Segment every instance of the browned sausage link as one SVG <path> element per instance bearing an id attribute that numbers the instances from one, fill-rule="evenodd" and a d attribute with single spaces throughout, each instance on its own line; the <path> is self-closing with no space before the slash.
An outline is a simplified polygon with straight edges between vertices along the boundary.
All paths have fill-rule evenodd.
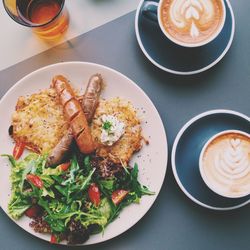
<path id="1" fill-rule="evenodd" d="M 83 130 L 82 133 L 79 134 L 77 138 L 77 144 L 79 148 L 85 147 L 85 139 L 88 135 L 87 131 L 85 130 Z M 94 151 L 90 149 L 88 150 L 90 151 L 87 151 L 84 153 L 88 154 Z"/>
<path id="2" fill-rule="evenodd" d="M 103 80 L 100 74 L 96 74 L 91 76 L 88 83 L 85 93 L 86 98 L 85 102 L 83 96 L 79 97 L 78 101 L 82 101 L 82 107 L 84 111 L 87 121 L 90 123 L 97 107 L 99 100 L 100 95 L 103 88 Z M 59 164 L 63 161 L 65 154 L 69 151 L 74 137 L 71 129 L 69 129 L 65 135 L 61 139 L 57 145 L 53 149 L 48 158 L 47 163 L 49 166 Z M 57 85 L 58 89 L 61 94 L 61 102 L 63 106 L 70 100 L 72 99 L 72 94 L 68 92 L 62 83 L 63 87 Z M 80 128 L 75 127 L 75 131 L 79 136 L 79 131 L 82 132 L 82 126 L 78 127 Z M 56 80 L 55 78 L 54 78 L 52 84 L 53 88 Z"/>
<path id="3" fill-rule="evenodd" d="M 92 152 L 93 152 L 94 143 L 92 139 L 91 133 L 89 131 L 88 127 L 82 125 L 84 121 L 82 120 L 84 119 L 86 120 L 85 116 L 84 118 L 80 113 L 72 120 L 72 125 L 71 127 L 78 146 L 79 148 L 83 148 L 85 149 L 83 153 L 88 154 Z M 91 141 L 93 145 L 93 147 L 88 147 L 90 146 L 85 143 L 89 141 Z"/>
<path id="4" fill-rule="evenodd" d="M 71 129 L 72 127 L 72 130 L 76 136 L 77 138 L 81 132 L 82 134 L 82 132 L 85 128 L 83 126 L 83 117 L 79 114 L 77 115 L 73 118 L 71 125 L 72 123 Z"/>
<path id="5" fill-rule="evenodd" d="M 64 158 L 64 157 L 66 154 L 70 149 L 73 139 L 73 133 L 70 127 L 69 129 L 59 142 L 54 148 L 50 154 L 47 160 L 47 163 L 49 166 L 54 165 L 61 163 Z"/>
<path id="6" fill-rule="evenodd" d="M 68 80 L 68 79 L 61 75 L 59 75 L 55 76 L 52 80 L 51 87 L 55 88 L 55 89 L 59 96 L 62 92 L 66 89 L 72 97 L 73 95 L 74 97 L 74 93 L 72 89 Z"/>
<path id="7" fill-rule="evenodd" d="M 82 106 L 86 117 L 88 122 L 90 122 L 92 119 L 98 104 L 100 95 L 103 87 L 103 79 L 101 75 L 99 74 L 95 74 L 90 77 L 84 96 L 82 103 Z"/>
<path id="8" fill-rule="evenodd" d="M 66 89 L 64 89 L 61 94 L 60 97 L 60 101 L 63 107 L 67 104 L 66 103 L 73 99 L 75 97 Z"/>
<path id="9" fill-rule="evenodd" d="M 78 102 L 76 99 L 72 99 L 66 103 L 64 107 L 64 114 L 66 118 L 69 121 L 67 122 L 71 122 L 75 116 L 79 114 L 80 112 L 84 112 L 82 110 L 81 104 L 80 106 L 79 100 Z"/>
<path id="10" fill-rule="evenodd" d="M 62 102 L 66 105 L 63 106 L 64 114 L 69 123 L 73 133 L 74 137 L 79 148 L 81 152 L 87 154 L 93 152 L 95 149 L 95 147 L 85 115 L 80 104 L 77 100 L 73 91 L 68 81 L 65 77 L 61 76 L 54 76 L 52 83 L 52 87 L 54 87 L 59 97 L 61 104 Z M 66 96 L 68 97 L 68 101 L 64 101 L 67 99 Z M 81 131 L 78 129 L 81 128 Z M 73 119 L 76 118 L 78 119 Z"/>

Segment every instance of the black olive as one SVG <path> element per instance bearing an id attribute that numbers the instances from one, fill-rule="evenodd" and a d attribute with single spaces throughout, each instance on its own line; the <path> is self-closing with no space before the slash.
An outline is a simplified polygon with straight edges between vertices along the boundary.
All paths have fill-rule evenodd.
<path id="1" fill-rule="evenodd" d="M 9 135 L 12 136 L 13 134 L 13 125 L 11 125 L 8 130 Z"/>

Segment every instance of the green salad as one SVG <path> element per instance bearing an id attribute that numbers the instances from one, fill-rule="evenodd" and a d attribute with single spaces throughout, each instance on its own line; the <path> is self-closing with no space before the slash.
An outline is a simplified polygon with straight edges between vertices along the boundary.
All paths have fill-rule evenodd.
<path id="1" fill-rule="evenodd" d="M 107 225 L 117 218 L 122 209 L 132 203 L 139 203 L 142 196 L 154 194 L 148 188 L 140 184 L 138 180 L 138 165 L 135 163 L 133 167 L 115 166 L 120 170 L 111 172 L 111 174 L 103 176 L 103 169 L 100 169 L 101 164 L 101 160 L 92 155 L 85 156 L 80 159 L 74 154 L 68 162 L 52 167 L 46 167 L 47 155 L 40 155 L 33 153 L 29 153 L 24 159 L 16 161 L 11 155 L 5 155 L 9 160 L 12 166 L 11 175 L 12 192 L 10 201 L 8 205 L 8 213 L 13 219 L 18 220 L 21 216 L 25 215 L 32 218 L 30 225 L 36 232 L 51 234 L 51 242 L 56 243 L 65 240 L 70 244 L 80 244 L 86 241 L 91 234 L 99 233 L 103 231 Z"/>

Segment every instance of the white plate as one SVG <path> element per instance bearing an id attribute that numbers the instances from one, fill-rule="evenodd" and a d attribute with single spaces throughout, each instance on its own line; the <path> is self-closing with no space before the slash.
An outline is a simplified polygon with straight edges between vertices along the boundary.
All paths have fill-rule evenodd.
<path id="1" fill-rule="evenodd" d="M 103 93 L 103 98 L 109 98 L 118 96 L 130 100 L 137 109 L 138 107 L 138 113 L 143 119 L 142 125 L 144 135 L 149 138 L 150 144 L 146 146 L 136 155 L 132 158 L 132 163 L 137 162 L 139 166 L 139 179 L 141 183 L 148 186 L 150 190 L 155 191 L 156 194 L 152 196 L 143 196 L 139 205 L 133 204 L 123 210 L 119 217 L 107 227 L 103 234 L 92 235 L 85 245 L 97 243 L 107 240 L 119 235 L 127 230 L 140 220 L 150 208 L 154 202 L 162 186 L 166 172 L 168 155 L 167 140 L 163 124 L 159 115 L 153 104 L 146 94 L 132 81 L 120 73 L 109 68 L 96 64 L 81 62 L 67 62 L 52 65 L 42 68 L 28 75 L 16 83 L 5 95 L 0 102 L 0 117 L 2 117 L 0 131 L 1 148 L 0 153 L 4 153 L 11 154 L 14 145 L 8 134 L 8 129 L 11 122 L 11 115 L 14 111 L 16 102 L 19 96 L 31 94 L 45 88 L 49 87 L 51 80 L 54 75 L 61 74 L 65 75 L 71 82 L 73 86 L 84 90 L 90 76 L 95 73 L 101 73 L 106 83 L 106 87 Z M 1 192 L 0 201 L 0 205 L 6 213 L 11 191 L 11 184 L 9 179 L 10 173 L 10 165 L 7 159 L 0 157 L 0 188 Z M 24 215 L 20 220 L 14 222 L 28 232 L 42 239 L 49 241 L 51 237 L 48 235 L 35 233 L 29 226 L 30 219 Z"/>

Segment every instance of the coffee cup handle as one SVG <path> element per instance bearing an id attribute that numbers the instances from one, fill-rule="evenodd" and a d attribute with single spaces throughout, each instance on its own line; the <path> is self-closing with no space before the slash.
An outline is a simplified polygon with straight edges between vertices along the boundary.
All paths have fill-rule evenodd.
<path id="1" fill-rule="evenodd" d="M 151 20 L 151 21 L 158 22 L 157 11 L 158 7 L 158 3 L 153 1 L 145 1 L 143 6 L 142 9 L 142 14 L 147 18 Z"/>

